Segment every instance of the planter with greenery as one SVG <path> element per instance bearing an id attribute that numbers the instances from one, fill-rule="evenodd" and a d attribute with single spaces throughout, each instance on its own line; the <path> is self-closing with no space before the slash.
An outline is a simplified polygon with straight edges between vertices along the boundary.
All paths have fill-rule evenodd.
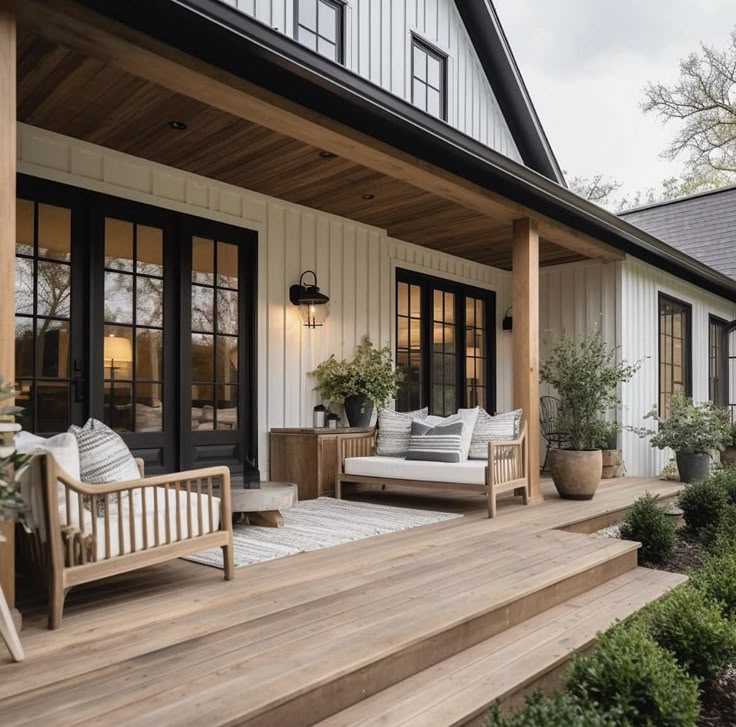
<path id="1" fill-rule="evenodd" d="M 672 395 L 667 417 L 660 416 L 656 410 L 651 411 L 645 416 L 656 421 L 658 427 L 656 431 L 643 430 L 640 434 L 652 436 L 651 445 L 660 449 L 670 448 L 675 451 L 680 480 L 687 483 L 702 479 L 709 474 L 711 462 L 711 452 L 715 450 L 723 450 L 730 442 L 730 425 L 728 411 L 709 402 L 695 404 L 681 393 Z"/>
<path id="2" fill-rule="evenodd" d="M 725 448 L 721 451 L 720 456 L 721 463 L 726 466 L 731 466 L 736 465 L 736 424 L 731 424 L 729 429 L 728 438 L 725 444 Z"/>
<path id="3" fill-rule="evenodd" d="M 554 483 L 561 497 L 572 499 L 592 499 L 602 476 L 601 442 L 607 439 L 611 427 L 606 418 L 618 404 L 617 387 L 631 379 L 640 367 L 640 363 L 630 364 L 616 361 L 616 350 L 608 347 L 599 332 L 590 335 L 572 338 L 564 336 L 553 345 L 549 356 L 541 369 L 541 380 L 554 388 L 560 400 L 558 420 L 558 430 L 568 433 L 568 447 L 550 451 L 550 465 Z"/>
<path id="4" fill-rule="evenodd" d="M 620 449 L 618 449 L 618 435 L 621 430 L 621 426 L 618 422 L 614 421 L 605 423 L 600 442 L 600 446 L 602 451 L 602 479 L 617 478 L 620 474 L 622 463 L 622 454 Z"/>
<path id="5" fill-rule="evenodd" d="M 369 425 L 374 407 L 383 407 L 396 396 L 399 384 L 404 376 L 394 366 L 390 348 L 386 346 L 381 349 L 376 349 L 368 337 L 365 337 L 351 360 L 339 360 L 333 355 L 319 365 L 311 374 L 316 380 L 316 389 L 326 405 L 344 405 L 348 422 L 351 427 L 365 427 Z"/>

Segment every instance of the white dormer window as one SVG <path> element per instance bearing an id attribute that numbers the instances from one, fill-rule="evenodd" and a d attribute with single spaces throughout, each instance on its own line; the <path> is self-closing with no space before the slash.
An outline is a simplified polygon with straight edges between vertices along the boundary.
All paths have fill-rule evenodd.
<path id="1" fill-rule="evenodd" d="M 295 0 L 295 37 L 298 42 L 326 57 L 339 63 L 344 63 L 343 43 L 344 33 L 344 9 L 342 3 L 337 0 Z"/>
<path id="2" fill-rule="evenodd" d="M 414 35 L 412 41 L 412 62 L 411 66 L 412 80 L 412 103 L 427 113 L 446 121 L 447 113 L 446 93 L 447 65 L 447 56 L 429 44 Z"/>

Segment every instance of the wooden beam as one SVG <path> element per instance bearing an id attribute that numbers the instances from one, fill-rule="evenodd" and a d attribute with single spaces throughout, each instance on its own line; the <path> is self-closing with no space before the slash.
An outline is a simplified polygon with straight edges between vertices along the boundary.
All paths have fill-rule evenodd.
<path id="1" fill-rule="evenodd" d="M 327 150 L 370 169 L 403 181 L 502 222 L 533 214 L 539 221 L 545 237 L 558 244 L 585 256 L 603 260 L 623 260 L 623 253 L 589 236 L 571 229 L 524 206 L 342 124 L 186 54 L 128 27 L 86 9 L 69 0 L 23 0 L 18 9 L 19 25 L 51 41 L 76 50 L 171 90 L 321 149 Z"/>
<path id="2" fill-rule="evenodd" d="M 15 325 L 14 321 L 15 303 L 15 246 L 16 182 L 16 29 L 15 14 L 12 0 L 0 0 L 0 373 L 6 381 L 15 381 Z M 0 535 L 5 535 L 6 541 L 0 544 L 0 583 L 8 605 L 12 610 L 15 602 L 14 529 L 13 523 L 0 523 Z"/>
<path id="3" fill-rule="evenodd" d="M 512 338 L 513 402 L 515 408 L 521 408 L 528 427 L 528 465 L 530 498 L 533 503 L 543 500 L 539 486 L 539 233 L 537 221 L 528 218 L 516 219 L 513 224 L 512 279 L 512 300 L 513 322 Z"/>

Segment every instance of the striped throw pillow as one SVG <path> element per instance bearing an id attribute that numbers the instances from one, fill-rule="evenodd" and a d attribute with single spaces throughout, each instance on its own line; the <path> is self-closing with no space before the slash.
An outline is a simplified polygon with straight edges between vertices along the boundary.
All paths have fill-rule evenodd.
<path id="1" fill-rule="evenodd" d="M 488 459 L 488 444 L 492 441 L 506 441 L 515 439 L 519 436 L 522 413 L 521 409 L 503 413 L 493 416 L 481 408 L 474 428 L 469 455 L 469 459 Z"/>
<path id="2" fill-rule="evenodd" d="M 428 414 L 428 407 L 410 412 L 397 412 L 391 409 L 384 408 L 378 412 L 378 428 L 376 454 L 380 456 L 399 457 L 406 457 L 409 446 L 412 421 L 425 419 Z"/>
<path id="3" fill-rule="evenodd" d="M 140 479 L 140 473 L 130 450 L 119 435 L 102 422 L 90 418 L 83 427 L 71 426 L 68 431 L 74 435 L 77 441 L 79 452 L 80 481 L 89 484 L 103 484 Z M 98 499 L 98 515 L 104 511 L 104 502 Z M 117 495 L 110 498 L 110 505 L 116 504 L 118 500 Z"/>
<path id="4" fill-rule="evenodd" d="M 433 461 L 448 463 L 457 463 L 463 460 L 463 448 L 462 439 L 464 423 L 460 420 L 447 424 L 441 424 L 433 427 L 421 421 L 412 421 L 409 448 L 406 459 L 411 460 Z"/>

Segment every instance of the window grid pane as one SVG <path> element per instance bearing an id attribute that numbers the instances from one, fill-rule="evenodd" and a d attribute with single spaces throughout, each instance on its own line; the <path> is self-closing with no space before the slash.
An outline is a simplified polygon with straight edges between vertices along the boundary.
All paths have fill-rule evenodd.
<path id="1" fill-rule="evenodd" d="M 422 110 L 438 118 L 445 119 L 446 115 L 445 107 L 446 63 L 446 58 L 416 38 L 413 40 L 412 61 L 412 103 Z"/>
<path id="2" fill-rule="evenodd" d="M 162 361 L 164 342 L 164 286 L 163 229 L 108 217 L 105 221 L 105 301 L 103 351 L 104 421 L 118 432 L 160 432 L 164 429 L 163 390 L 165 386 Z"/>
<path id="3" fill-rule="evenodd" d="M 342 64 L 343 12 L 343 6 L 335 0 L 297 0 L 295 23 L 295 37 L 300 43 L 326 57 Z"/>
<path id="4" fill-rule="evenodd" d="M 669 412 L 670 401 L 673 394 L 682 393 L 689 397 L 690 371 L 690 309 L 685 305 L 660 296 L 659 309 L 660 328 L 659 355 L 660 367 L 659 404 L 660 415 L 667 416 Z"/>
<path id="5" fill-rule="evenodd" d="M 71 310 L 71 209 L 24 199 L 18 199 L 16 204 L 17 218 L 16 241 L 16 279 L 15 290 L 16 308 L 15 351 L 17 390 L 16 404 L 24 409 L 18 420 L 27 431 L 47 434 L 66 430 L 70 424 L 71 390 L 70 370 Z"/>

